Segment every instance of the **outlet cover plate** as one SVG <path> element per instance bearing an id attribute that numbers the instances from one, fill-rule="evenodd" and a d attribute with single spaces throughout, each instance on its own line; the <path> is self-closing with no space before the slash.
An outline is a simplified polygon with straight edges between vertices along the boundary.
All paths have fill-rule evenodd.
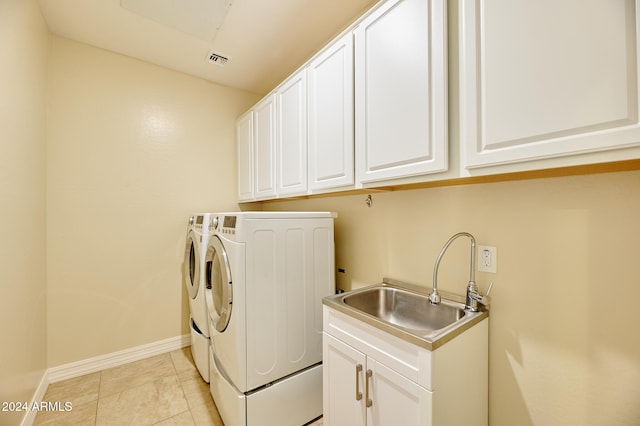
<path id="1" fill-rule="evenodd" d="M 477 255 L 478 261 L 478 271 L 482 272 L 497 273 L 497 248 L 490 246 L 478 246 L 478 251 Z"/>

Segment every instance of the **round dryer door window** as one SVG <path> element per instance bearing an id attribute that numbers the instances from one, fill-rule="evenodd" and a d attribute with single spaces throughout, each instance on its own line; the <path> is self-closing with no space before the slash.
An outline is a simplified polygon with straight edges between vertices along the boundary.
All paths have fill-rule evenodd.
<path id="1" fill-rule="evenodd" d="M 200 277 L 200 263 L 199 256 L 200 250 L 198 238 L 191 230 L 188 234 L 186 244 L 184 264 L 184 272 L 187 289 L 190 297 L 194 299 L 198 293 Z"/>
<path id="2" fill-rule="evenodd" d="M 213 324 L 217 331 L 221 332 L 225 330 L 229 322 L 232 306 L 233 299 L 231 274 L 227 254 L 218 236 L 213 235 L 209 241 L 205 259 L 207 271 L 206 272 L 206 282 L 207 288 L 211 289 L 210 293 L 210 298 L 207 298 L 208 310 Z"/>

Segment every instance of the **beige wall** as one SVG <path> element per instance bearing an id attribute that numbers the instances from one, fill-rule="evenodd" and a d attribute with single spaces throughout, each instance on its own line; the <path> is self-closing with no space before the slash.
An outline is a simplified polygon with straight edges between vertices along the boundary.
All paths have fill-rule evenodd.
<path id="1" fill-rule="evenodd" d="M 623 425 L 640 424 L 640 323 L 636 309 L 640 296 L 638 264 L 640 260 L 640 171 L 619 173 L 380 193 L 373 193 L 373 208 L 366 207 L 363 195 L 268 203 L 264 209 L 291 210 L 329 209 L 340 213 L 336 223 L 336 266 L 347 271 L 338 275 L 338 285 L 345 289 L 380 282 L 384 275 L 431 288 L 434 262 L 440 250 L 449 237 L 459 231 L 472 232 L 480 244 L 498 247 L 498 274 L 479 273 L 476 278 L 482 291 L 494 280 L 490 325 L 490 421 L 491 426 L 536 425 Z M 468 277 L 468 240 L 460 239 L 453 243 L 440 265 L 439 287 L 463 295 Z"/>
<path id="2" fill-rule="evenodd" d="M 0 4 L 0 249 L 0 328 L 1 335 L 0 352 L 0 401 L 30 401 L 46 367 L 46 307 L 45 172 L 46 110 L 45 86 L 46 81 L 47 29 L 35 1 L 15 0 L 2 0 Z M 0 412 L 0 424 L 16 423 L 23 413 Z"/>
<path id="3" fill-rule="evenodd" d="M 255 95 L 227 88 L 126 57 L 53 36 L 49 88 L 47 169 L 48 221 L 48 366 L 56 366 L 188 333 L 188 303 L 182 279 L 182 268 L 187 220 L 192 212 L 236 209 L 235 158 L 235 118 L 258 99 Z"/>
<path id="4" fill-rule="evenodd" d="M 0 354 L 0 401 L 30 400 L 45 368 L 92 357 L 187 333 L 188 306 L 181 273 L 186 218 L 195 211 L 236 209 L 234 119 L 256 101 L 257 97 L 57 37 L 51 38 L 50 69 L 47 75 L 47 33 L 34 1 L 4 0 L 0 4 L 0 182 L 0 267 L 3 295 L 0 299 L 0 326 L 4 337 Z M 374 207 L 366 208 L 363 195 L 268 203 L 264 209 L 334 210 L 340 214 L 336 222 L 336 266 L 347 270 L 337 278 L 343 289 L 379 282 L 383 275 L 430 287 L 433 264 L 442 245 L 453 233 L 464 230 L 474 233 L 479 243 L 498 247 L 498 274 L 477 274 L 481 290 L 494 280 L 490 335 L 490 413 L 492 426 L 567 424 L 576 425 L 640 424 L 640 343 L 635 305 L 640 298 L 638 270 L 640 231 L 640 172 L 620 173 L 373 194 Z M 462 294 L 468 276 L 467 242 L 461 239 L 453 244 L 440 267 L 441 289 Z M 0 424 L 11 423 L 20 416 L 0 412 Z M 48 118 L 45 124 L 45 79 L 48 74 Z M 208 183 L 222 181 L 220 188 Z"/>

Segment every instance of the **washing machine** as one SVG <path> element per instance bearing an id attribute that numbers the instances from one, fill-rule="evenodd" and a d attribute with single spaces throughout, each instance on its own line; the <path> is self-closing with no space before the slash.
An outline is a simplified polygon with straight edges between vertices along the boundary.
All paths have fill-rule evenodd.
<path id="1" fill-rule="evenodd" d="M 210 367 L 210 391 L 225 425 L 300 426 L 322 415 L 322 298 L 335 293 L 334 254 L 334 212 L 234 212 L 214 214 L 212 221 L 215 230 L 208 242 L 205 256 L 208 288 L 206 293 L 210 333 L 209 363 Z"/>
<path id="2" fill-rule="evenodd" d="M 208 313 L 205 296 L 205 257 L 207 244 L 212 230 L 210 223 L 211 213 L 199 213 L 191 216 L 189 220 L 186 241 L 184 265 L 184 276 L 189 298 L 190 318 L 191 350 L 194 362 L 203 379 L 209 383 L 209 358 L 208 354 L 209 342 L 209 328 Z"/>

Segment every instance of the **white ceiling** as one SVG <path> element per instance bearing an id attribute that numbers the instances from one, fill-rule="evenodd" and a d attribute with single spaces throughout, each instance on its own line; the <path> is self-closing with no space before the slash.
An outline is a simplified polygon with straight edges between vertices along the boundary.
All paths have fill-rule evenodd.
<path id="1" fill-rule="evenodd" d="M 38 0 L 49 29 L 54 34 L 209 80 L 221 84 L 264 95 L 308 59 L 319 49 L 378 0 L 234 0 L 213 40 L 209 41 L 160 23 L 121 7 L 120 0 Z M 211 50 L 232 58 L 223 68 L 208 62 L 208 55 Z"/>

